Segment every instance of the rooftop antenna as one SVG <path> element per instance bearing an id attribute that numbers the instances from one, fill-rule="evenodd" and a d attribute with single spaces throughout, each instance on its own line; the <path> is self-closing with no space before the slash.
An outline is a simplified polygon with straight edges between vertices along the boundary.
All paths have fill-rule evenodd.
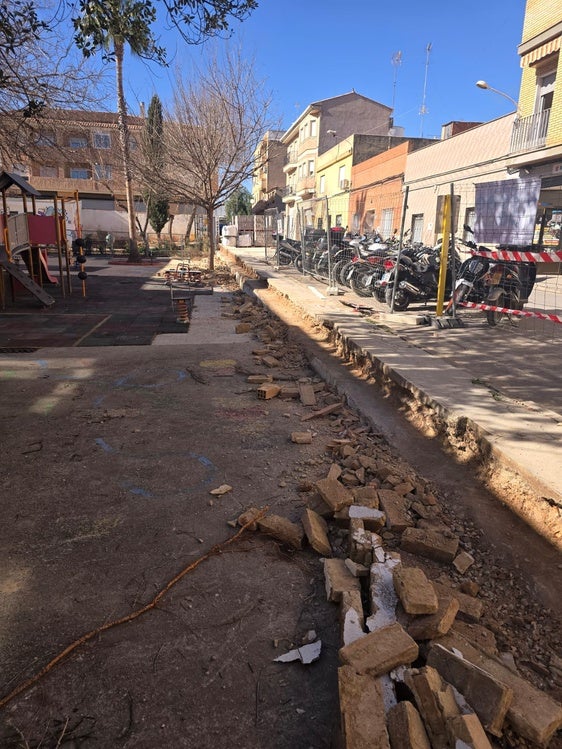
<path id="1" fill-rule="evenodd" d="M 397 81 L 398 69 L 402 62 L 402 52 L 398 51 L 392 56 L 391 61 L 394 68 L 393 86 L 392 103 L 392 111 L 394 115 L 396 92 L 396 87 Z"/>
<path id="2" fill-rule="evenodd" d="M 431 42 L 426 45 L 426 55 L 425 72 L 422 104 L 419 111 L 420 117 L 420 137 L 423 137 L 423 119 L 426 114 L 428 114 L 428 111 L 426 107 L 426 97 L 427 83 L 428 73 L 430 54 L 432 46 Z"/>

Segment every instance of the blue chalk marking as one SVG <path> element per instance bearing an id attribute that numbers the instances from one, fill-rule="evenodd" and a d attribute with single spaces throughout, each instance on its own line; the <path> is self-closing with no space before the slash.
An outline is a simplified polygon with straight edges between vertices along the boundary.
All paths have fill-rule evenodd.
<path id="1" fill-rule="evenodd" d="M 95 443 L 99 446 L 107 453 L 111 453 L 115 452 L 115 449 L 110 446 L 103 438 L 95 438 Z"/>

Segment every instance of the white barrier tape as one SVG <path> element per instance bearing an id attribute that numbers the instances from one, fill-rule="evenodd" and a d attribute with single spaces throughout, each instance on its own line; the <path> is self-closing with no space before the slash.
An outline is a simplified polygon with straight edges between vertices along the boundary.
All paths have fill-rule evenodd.
<path id="1" fill-rule="evenodd" d="M 485 257 L 496 260 L 500 260 L 520 262 L 562 262 L 562 251 L 542 252 L 509 251 L 505 250 L 485 250 L 480 248 L 477 250 L 471 250 L 471 254 Z"/>
<path id="2" fill-rule="evenodd" d="M 507 308 L 502 308 L 494 306 L 478 303 L 460 302 L 461 306 L 476 309 L 481 309 L 485 311 L 497 311 L 503 314 L 508 314 L 522 317 L 542 319 L 558 323 L 562 323 L 562 317 L 558 315 L 527 311 L 523 310 L 514 310 Z"/>

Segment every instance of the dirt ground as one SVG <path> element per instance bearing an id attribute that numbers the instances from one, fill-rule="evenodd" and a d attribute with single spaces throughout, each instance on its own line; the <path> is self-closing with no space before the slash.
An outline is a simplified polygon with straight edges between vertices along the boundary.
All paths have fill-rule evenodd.
<path id="1" fill-rule="evenodd" d="M 316 385 L 319 406 L 342 401 L 310 366 L 310 351 L 264 310 L 262 324 L 231 342 L 163 346 L 127 345 L 127 331 L 180 332 L 164 288 L 156 283 L 150 318 L 137 327 L 138 305 L 75 311 L 69 303 L 67 314 L 77 314 L 84 329 L 58 319 L 62 348 L 27 335 L 1 344 L 5 347 L 46 346 L 32 352 L 0 355 L 2 406 L 3 523 L 0 528 L 0 702 L 84 635 L 88 638 L 0 710 L 0 747 L 76 747 L 312 749 L 340 748 L 337 674 L 339 639 L 338 608 L 325 600 L 321 559 L 308 547 L 295 551 L 271 537 L 248 531 L 230 545 L 221 546 L 237 533 L 236 519 L 247 507 L 265 507 L 296 522 L 313 496 L 302 490 L 326 474 L 334 458 L 329 445 L 359 429 L 375 446 L 403 461 L 405 448 L 422 471 L 423 452 L 406 424 L 389 428 L 400 435 L 402 456 L 384 435 L 390 415 L 381 401 L 379 430 L 345 404 L 336 414 L 304 423 L 300 419 L 312 410 L 294 398 L 259 399 L 249 374 L 272 374 L 255 353 L 271 345 L 282 363 L 273 373 L 277 381 L 291 384 L 302 378 Z M 559 699 L 562 695 L 560 620 L 560 561 L 528 529 L 505 520 L 511 556 L 493 542 L 500 534 L 485 535 L 486 516 L 461 512 L 463 496 L 475 491 L 468 477 L 452 498 L 452 468 L 446 465 L 426 449 L 426 470 L 443 476 L 444 489 L 435 483 L 444 518 L 478 560 L 470 576 L 479 585 L 486 604 L 485 624 L 495 632 L 502 650 L 513 653 L 524 676 Z M 277 663 L 274 658 L 316 636 L 323 641 L 321 658 L 313 664 Z M 233 324 L 242 299 L 235 285 L 220 274 L 213 295 Z M 95 632 L 147 605 L 185 570 L 155 606 L 130 622 Z M 331 538 L 335 554 L 344 555 L 346 533 L 332 525 Z M 308 428 L 314 432 L 311 445 L 291 443 L 290 433 Z M 108 328 L 83 319 L 84 313 L 113 317 Z M 527 747 L 525 743 L 507 733 L 497 747 Z M 430 562 L 426 570 L 436 579 L 450 572 Z M 545 569 L 551 569 L 550 585 L 539 584 Z M 225 494 L 210 494 L 224 484 L 232 487 Z M 83 336 L 95 328 L 99 344 Z M 133 280 L 120 285 L 133 291 Z M 562 744 L 555 736 L 551 748 Z"/>

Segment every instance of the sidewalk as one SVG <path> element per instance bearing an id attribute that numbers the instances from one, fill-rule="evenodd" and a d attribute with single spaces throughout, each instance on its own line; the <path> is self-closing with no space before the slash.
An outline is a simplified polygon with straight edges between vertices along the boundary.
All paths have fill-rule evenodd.
<path id="1" fill-rule="evenodd" d="M 479 438 L 481 455 L 486 461 L 490 458 L 519 475 L 536 494 L 533 500 L 535 507 L 513 507 L 536 526 L 536 515 L 546 511 L 549 536 L 562 543 L 562 489 L 560 481 L 562 462 L 562 340 L 537 340 L 509 326 L 489 327 L 478 312 L 465 313 L 466 328 L 446 329 L 416 324 L 416 318 L 428 310 L 419 308 L 393 314 L 374 299 L 360 298 L 347 289 L 343 295 L 327 295 L 327 284 L 286 268 L 277 269 L 266 261 L 264 248 L 220 248 L 221 256 L 237 263 L 240 268 L 267 281 L 268 286 L 311 318 L 332 328 L 350 349 L 356 348 L 370 358 L 374 368 L 433 412 L 447 425 L 449 434 L 456 434 L 469 423 Z M 373 315 L 364 316 L 341 301 L 373 307 Z"/>

